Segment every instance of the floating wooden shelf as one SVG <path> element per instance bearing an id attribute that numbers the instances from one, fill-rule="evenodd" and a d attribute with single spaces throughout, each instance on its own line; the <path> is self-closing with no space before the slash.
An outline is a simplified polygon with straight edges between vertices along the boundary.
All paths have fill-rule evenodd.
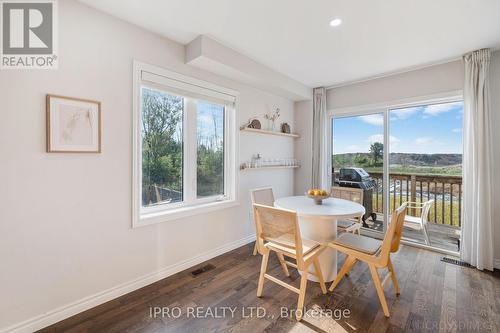
<path id="1" fill-rule="evenodd" d="M 240 167 L 240 170 L 257 170 L 274 169 L 291 169 L 298 168 L 301 166 L 266 166 L 262 167 Z"/>
<path id="2" fill-rule="evenodd" d="M 263 130 L 259 129 L 247 128 L 242 128 L 241 131 L 254 133 L 261 134 L 272 135 L 290 137 L 295 138 L 299 138 L 300 136 L 299 134 L 291 133 L 285 133 L 273 131 Z"/>

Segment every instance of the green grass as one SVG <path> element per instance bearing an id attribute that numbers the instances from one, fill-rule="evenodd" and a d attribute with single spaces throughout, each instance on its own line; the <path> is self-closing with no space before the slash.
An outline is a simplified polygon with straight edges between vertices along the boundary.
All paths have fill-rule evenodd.
<path id="1" fill-rule="evenodd" d="M 462 176 L 462 170 L 461 165 L 448 166 L 444 167 L 420 166 L 403 166 L 391 165 L 390 168 L 390 172 L 395 173 L 411 174 L 426 175 L 434 175 L 457 176 Z"/>
<path id="2" fill-rule="evenodd" d="M 438 167 L 420 166 L 396 166 L 392 165 L 390 168 L 390 173 L 401 174 L 411 174 L 431 176 L 433 175 L 448 176 L 462 176 L 462 170 L 461 166 Z M 372 172 L 376 172 L 380 173 L 384 170 L 380 167 L 363 167 L 368 173 Z"/>
<path id="3" fill-rule="evenodd" d="M 450 201 L 444 202 L 444 220 L 442 211 L 443 205 L 443 201 L 439 200 L 437 201 L 436 206 L 433 204 L 430 211 L 428 219 L 429 222 L 434 222 L 436 217 L 436 223 L 438 224 L 451 225 L 459 228 L 459 217 L 460 213 L 458 200 L 454 198 L 452 207 Z M 382 200 L 382 196 L 383 195 L 379 194 L 378 203 L 378 208 L 376 205 L 376 195 L 374 192 L 373 197 L 373 204 L 374 210 L 381 213 L 383 212 Z M 390 195 L 390 212 L 394 211 L 395 208 L 399 207 L 402 203 L 398 195 L 395 200 L 396 204 L 394 206 L 394 195 Z M 409 210 L 408 214 L 416 216 L 420 216 L 420 210 L 412 211 L 414 210 Z M 453 214 L 453 224 L 451 224 L 451 217 Z M 403 196 L 403 202 L 406 201 L 406 197 Z M 420 202 L 420 200 L 418 199 L 415 201 Z"/>

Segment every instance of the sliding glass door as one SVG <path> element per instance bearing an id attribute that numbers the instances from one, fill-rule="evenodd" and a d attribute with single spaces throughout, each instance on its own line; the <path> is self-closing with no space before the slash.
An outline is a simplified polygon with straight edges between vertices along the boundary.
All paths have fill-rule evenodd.
<path id="1" fill-rule="evenodd" d="M 459 251 L 459 237 L 461 221 L 462 173 L 462 123 L 463 105 L 461 101 L 433 104 L 426 104 L 389 110 L 389 125 L 391 136 L 391 142 L 389 152 L 389 179 L 390 211 L 405 201 L 411 203 L 407 212 L 407 221 L 403 230 L 403 237 L 411 241 L 437 248 L 452 251 Z"/>
<path id="2" fill-rule="evenodd" d="M 416 244 L 446 251 L 459 252 L 462 200 L 462 125 L 463 103 L 459 98 L 442 100 L 436 100 L 399 106 L 388 106 L 379 111 L 367 110 L 351 112 L 344 111 L 331 114 L 331 131 L 332 185 L 363 188 L 364 204 L 367 213 L 364 218 L 364 233 L 380 232 L 379 237 L 385 231 L 392 212 L 404 202 L 408 202 L 409 206 L 403 232 L 403 239 Z"/>
<path id="3" fill-rule="evenodd" d="M 363 224 L 365 228 L 382 232 L 384 228 L 384 197 L 383 193 L 384 153 L 384 112 L 351 116 L 332 117 L 332 185 L 337 186 L 358 188 L 363 190 L 363 200 L 366 211 Z"/>

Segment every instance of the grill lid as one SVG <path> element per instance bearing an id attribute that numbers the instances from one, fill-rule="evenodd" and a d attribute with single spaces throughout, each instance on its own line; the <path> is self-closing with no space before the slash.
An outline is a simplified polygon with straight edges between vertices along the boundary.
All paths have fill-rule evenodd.
<path id="1" fill-rule="evenodd" d="M 365 189 L 371 188 L 374 186 L 374 182 L 372 178 L 364 169 L 360 168 L 341 168 L 338 181 L 335 182 L 339 185 L 344 186 L 355 187 Z"/>
<path id="2" fill-rule="evenodd" d="M 371 177 L 370 176 L 364 169 L 360 168 L 341 168 L 340 171 L 340 175 L 339 179 L 345 181 L 352 181 L 356 182 L 371 181 Z"/>

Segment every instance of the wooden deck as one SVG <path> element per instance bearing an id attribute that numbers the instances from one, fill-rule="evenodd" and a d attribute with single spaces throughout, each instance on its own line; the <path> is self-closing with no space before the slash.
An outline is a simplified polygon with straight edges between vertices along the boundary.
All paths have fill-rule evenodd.
<path id="1" fill-rule="evenodd" d="M 437 175 L 390 173 L 389 179 L 390 201 L 390 210 L 392 211 L 402 203 L 406 201 L 417 202 L 422 202 L 433 199 L 434 201 L 429 214 L 429 220 L 438 224 L 461 227 L 462 185 L 462 176 L 453 176 Z M 379 190 L 374 192 L 373 205 L 376 211 L 382 211 L 383 207 L 382 199 L 383 195 L 381 190 L 383 187 L 383 173 L 370 172 L 370 176 L 375 180 L 375 188 Z M 408 213 L 414 216 L 419 211 L 410 208 Z"/>
<path id="2" fill-rule="evenodd" d="M 458 252 L 459 250 L 457 237 L 455 233 L 457 228 L 429 222 L 427 225 L 431 246 L 450 251 Z M 425 245 L 424 237 L 422 231 L 415 230 L 410 228 L 404 227 L 403 233 L 403 237 L 408 240 L 417 242 Z M 383 232 L 383 221 L 379 218 L 377 221 L 373 222 L 369 219 L 366 221 L 370 229 Z"/>
<path id="3" fill-rule="evenodd" d="M 42 330 L 40 332 L 126 332 L 130 333 L 191 332 L 341 332 L 487 332 L 500 332 L 500 304 L 499 300 L 500 272 L 489 273 L 441 262 L 442 255 L 429 251 L 404 245 L 392 258 L 402 294 L 397 298 L 389 282 L 385 289 L 391 317 L 384 318 L 367 265 L 357 264 L 348 277 L 343 280 L 333 293 L 322 294 L 317 283 L 309 283 L 305 302 L 307 311 L 302 322 L 297 322 L 287 311 L 295 309 L 298 295 L 270 281 L 266 281 L 262 298 L 256 298 L 256 292 L 261 255 L 252 256 L 253 242 L 235 250 L 72 317 Z M 285 279 L 276 257 L 272 255 L 269 261 L 269 274 Z M 152 316 L 153 307 L 169 309 L 178 308 L 182 312 L 169 315 Z M 300 279 L 296 270 L 290 270 L 291 276 L 287 281 L 297 286 Z M 194 318 L 187 313 L 192 307 L 199 307 L 204 315 Z M 190 273 L 211 263 L 213 268 L 195 276 Z M 208 309 L 219 309 L 218 318 L 207 314 Z M 235 310 L 233 314 L 220 312 L 224 306 Z M 336 316 L 330 313 L 349 311 L 349 315 Z M 250 314 L 252 307 L 262 312 Z M 339 255 L 340 266 L 345 256 Z"/>

